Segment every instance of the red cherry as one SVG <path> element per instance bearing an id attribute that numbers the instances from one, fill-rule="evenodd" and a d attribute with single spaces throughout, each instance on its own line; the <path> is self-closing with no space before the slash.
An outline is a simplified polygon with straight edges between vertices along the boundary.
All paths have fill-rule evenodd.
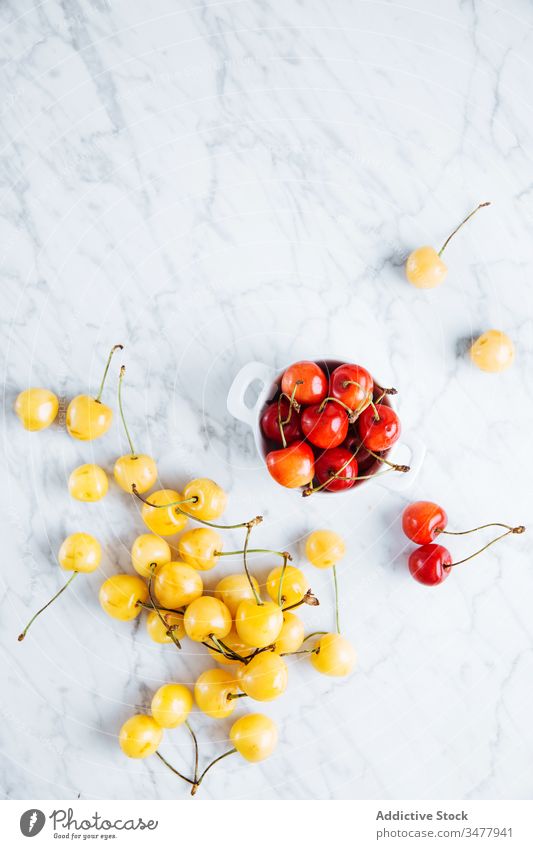
<path id="1" fill-rule="evenodd" d="M 338 473 L 340 477 L 331 479 L 322 489 L 334 492 L 348 489 L 354 486 L 358 471 L 358 464 L 357 459 L 352 457 L 352 453 L 345 448 L 340 447 L 327 450 L 322 453 L 315 463 L 315 477 L 320 485 L 326 483 L 333 475 Z"/>
<path id="2" fill-rule="evenodd" d="M 403 530 L 406 536 L 419 545 L 431 543 L 438 535 L 438 531 L 443 529 L 447 526 L 448 520 L 447 515 L 443 508 L 437 504 L 429 501 L 417 501 L 407 506 L 403 512 L 402 521 Z"/>
<path id="3" fill-rule="evenodd" d="M 377 417 L 375 410 L 371 407 L 369 407 L 361 413 L 358 419 L 358 426 L 360 437 L 366 447 L 371 451 L 379 452 L 389 449 L 399 438 L 401 431 L 401 426 L 398 417 L 392 408 L 383 404 L 376 404 Z"/>
<path id="4" fill-rule="evenodd" d="M 452 559 L 450 552 L 443 546 L 436 544 L 425 544 L 416 549 L 410 554 L 408 563 L 410 573 L 416 580 L 425 585 L 432 586 L 442 583 L 448 576 L 451 571 Z"/>
<path id="5" fill-rule="evenodd" d="M 369 398 L 372 399 L 373 387 L 373 379 L 367 370 L 360 366 L 353 364 L 343 364 L 335 369 L 332 373 L 330 379 L 330 384 L 329 395 L 336 398 L 346 404 L 350 409 L 355 410 L 360 409 Z"/>
<path id="6" fill-rule="evenodd" d="M 285 448 L 269 452 L 266 456 L 266 462 L 269 473 L 278 483 L 287 488 L 298 488 L 311 482 L 314 476 L 314 455 L 310 446 L 303 442 L 292 444 Z"/>
<path id="7" fill-rule="evenodd" d="M 312 444 L 320 448 L 326 449 L 339 446 L 345 439 L 347 435 L 349 422 L 347 413 L 341 406 L 333 402 L 327 402 L 323 407 L 318 403 L 305 408 L 301 415 L 301 426 L 304 434 Z"/>
<path id="8" fill-rule="evenodd" d="M 282 439 L 279 427 L 278 416 L 278 401 L 275 401 L 266 407 L 261 416 L 260 422 L 263 435 L 268 440 L 282 444 Z M 293 407 L 289 422 L 283 425 L 283 430 L 287 444 L 303 438 L 300 422 L 300 415 Z M 289 410 L 289 401 L 283 397 L 280 403 L 280 411 L 282 422 L 288 418 Z"/>
<path id="9" fill-rule="evenodd" d="M 308 404 L 319 403 L 327 396 L 328 382 L 323 370 L 314 362 L 308 361 L 300 361 L 290 366 L 283 374 L 281 386 L 283 392 L 291 398 L 294 388 L 295 390 L 294 399 L 301 404 Z M 297 381 L 303 381 L 298 386 Z"/>

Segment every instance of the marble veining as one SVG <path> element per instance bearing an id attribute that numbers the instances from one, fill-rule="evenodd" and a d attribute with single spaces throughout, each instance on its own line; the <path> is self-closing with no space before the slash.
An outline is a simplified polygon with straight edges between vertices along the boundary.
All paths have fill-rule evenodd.
<path id="1" fill-rule="evenodd" d="M 262 512 L 266 522 L 253 533 L 258 546 L 292 547 L 323 605 L 304 614 L 309 628 L 332 627 L 330 576 L 304 564 L 301 539 L 313 528 L 329 525 L 347 535 L 349 555 L 340 567 L 343 627 L 359 651 L 359 670 L 347 682 L 320 678 L 304 659 L 292 659 L 288 696 L 263 708 L 280 723 L 281 743 L 274 757 L 255 768 L 230 758 L 204 785 L 206 798 L 530 798 L 532 659 L 530 534 L 509 540 L 432 591 L 415 584 L 408 575 L 399 515 L 410 495 L 368 485 L 348 497 L 302 499 L 271 485 L 257 456 L 250 430 L 229 417 L 224 401 L 235 372 L 253 358 L 278 368 L 301 356 L 357 357 L 375 364 L 383 381 L 398 386 L 402 421 L 429 449 L 411 495 L 441 501 L 456 529 L 496 520 L 532 525 L 530 441 L 533 385 L 531 116 L 533 17 L 530 4 L 410 0 L 409 5 L 359 0 L 236 0 L 227 2 L 21 0 L 1 4 L 1 154 L 2 349 L 4 401 L 2 624 L 1 785 L 5 798 L 187 798 L 187 791 L 158 761 L 126 761 L 115 738 L 124 719 L 165 680 L 192 681 L 210 662 L 189 644 L 182 653 L 150 643 L 142 623 L 124 624 L 106 618 L 96 600 L 102 573 L 80 577 L 20 646 L 15 639 L 30 612 L 58 589 L 62 578 L 54 558 L 63 536 L 77 529 L 93 532 L 104 544 L 103 574 L 129 568 L 129 546 L 142 527 L 137 504 L 115 487 L 98 505 L 71 501 L 65 483 L 74 465 L 95 460 L 109 470 L 126 447 L 118 419 L 105 439 L 84 445 L 67 438 L 62 421 L 67 400 L 80 391 L 96 389 L 105 352 L 116 342 L 125 343 L 126 404 L 137 446 L 157 457 L 162 482 L 180 487 L 192 476 L 210 475 L 231 491 L 228 515 L 238 520 Z M 448 248 L 449 280 L 432 293 L 414 290 L 403 279 L 402 263 L 413 246 L 440 243 L 457 222 L 481 200 L 493 201 Z M 499 378 L 475 371 L 464 357 L 465 339 L 492 326 L 504 328 L 518 346 L 515 367 Z M 22 431 L 11 410 L 17 392 L 28 385 L 45 385 L 58 393 L 63 406 L 58 425 L 38 435 Z M 205 762 L 226 747 L 229 722 L 208 721 L 194 713 Z M 187 733 L 169 733 L 162 751 L 179 765 L 193 757 Z M 262 578 L 272 562 L 261 556 L 253 563 Z M 472 543 L 461 539 L 452 550 L 464 555 Z"/>

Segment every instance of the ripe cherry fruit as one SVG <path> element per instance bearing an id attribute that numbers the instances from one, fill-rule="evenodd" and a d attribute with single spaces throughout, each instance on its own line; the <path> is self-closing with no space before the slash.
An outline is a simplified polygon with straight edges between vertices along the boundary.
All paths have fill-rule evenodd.
<path id="1" fill-rule="evenodd" d="M 113 413 L 112 409 L 101 402 L 101 398 L 113 354 L 116 350 L 120 350 L 124 347 L 120 344 L 114 346 L 109 354 L 97 396 L 93 398 L 87 395 L 79 395 L 72 399 L 67 408 L 66 415 L 66 425 L 68 433 L 74 438 L 84 441 L 90 441 L 100 437 L 108 431 L 112 423 Z"/>
<path id="2" fill-rule="evenodd" d="M 282 392 L 289 397 L 293 397 L 299 404 L 308 404 L 319 403 L 327 396 L 328 382 L 326 376 L 322 370 L 314 361 L 300 361 L 287 368 L 283 375 L 281 384 Z"/>
<path id="3" fill-rule="evenodd" d="M 341 491 L 353 487 L 356 481 L 358 473 L 358 461 L 351 451 L 343 447 L 337 447 L 324 451 L 315 462 L 315 476 L 320 488 L 333 492 Z"/>
<path id="4" fill-rule="evenodd" d="M 343 364 L 335 369 L 332 373 L 330 379 L 329 395 L 341 401 L 352 410 L 357 411 L 362 410 L 368 401 L 372 399 L 374 385 L 372 377 L 367 370 L 360 366 L 353 364 Z"/>
<path id="5" fill-rule="evenodd" d="M 308 444 L 301 442 L 292 444 L 284 448 L 269 452 L 266 456 L 266 462 L 269 473 L 280 485 L 289 488 L 296 488 L 304 486 L 312 481 L 315 469 L 314 456 L 312 449 Z"/>
<path id="6" fill-rule="evenodd" d="M 398 416 L 391 407 L 378 403 L 373 407 L 369 407 L 360 414 L 358 421 L 358 426 L 360 437 L 365 447 L 372 451 L 378 452 L 388 450 L 399 438 L 401 431 L 401 426 Z"/>
<path id="7" fill-rule="evenodd" d="M 448 576 L 451 570 L 453 564 L 451 554 L 444 546 L 432 543 L 422 545 L 411 553 L 408 562 L 409 570 L 412 576 L 419 582 L 428 586 L 433 586 L 442 583 Z"/>
<path id="8" fill-rule="evenodd" d="M 281 418 L 284 435 L 287 443 L 302 439 L 303 434 L 301 428 L 299 412 L 293 407 L 291 408 L 287 398 L 283 397 L 278 401 L 269 404 L 262 413 L 260 422 L 263 435 L 268 440 L 281 444 L 283 441 L 279 424 L 279 418 Z"/>
<path id="9" fill-rule="evenodd" d="M 304 409 L 301 416 L 301 426 L 304 434 L 312 444 L 320 448 L 327 449 L 339 446 L 347 437 L 349 421 L 346 410 L 339 404 L 329 401 L 328 402 L 309 406 Z"/>
<path id="10" fill-rule="evenodd" d="M 402 519 L 402 527 L 406 536 L 414 542 L 420 545 L 432 543 L 437 535 L 445 529 L 448 523 L 448 518 L 444 509 L 434 502 L 426 501 L 417 501 L 407 506 L 403 512 Z"/>

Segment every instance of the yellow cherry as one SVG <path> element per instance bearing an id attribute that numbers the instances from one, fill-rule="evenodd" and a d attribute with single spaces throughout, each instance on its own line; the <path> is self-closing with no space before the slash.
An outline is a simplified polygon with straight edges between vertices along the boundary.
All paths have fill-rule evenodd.
<path id="1" fill-rule="evenodd" d="M 131 549 L 131 553 L 132 565 L 136 572 L 143 577 L 149 578 L 152 566 L 156 568 L 166 563 L 170 562 L 172 558 L 170 546 L 164 539 L 152 534 L 142 534 L 135 539 Z"/>
<path id="2" fill-rule="evenodd" d="M 438 253 L 433 247 L 425 246 L 414 250 L 408 257 L 405 268 L 407 280 L 417 288 L 429 289 L 440 285 L 446 278 L 448 271 L 447 267 L 441 258 L 442 254 L 451 240 L 462 226 L 480 209 L 491 204 L 486 202 L 478 205 L 455 229 L 446 240 Z"/>
<path id="3" fill-rule="evenodd" d="M 144 493 L 152 487 L 157 479 L 157 466 L 152 457 L 144 454 L 137 455 L 123 455 L 116 460 L 113 471 L 114 477 L 118 485 L 126 492 L 131 493 L 134 485 L 139 493 Z"/>
<path id="4" fill-rule="evenodd" d="M 277 728 L 273 720 L 263 714 L 248 714 L 236 720 L 230 730 L 230 738 L 234 746 L 244 759 L 254 763 L 259 762 L 271 755 L 277 745 L 278 737 Z"/>
<path id="5" fill-rule="evenodd" d="M 160 744 L 163 734 L 163 730 L 157 722 L 151 717 L 139 714 L 131 717 L 123 724 L 119 734 L 119 743 L 122 750 L 127 757 L 134 758 L 143 758 L 154 754 Z"/>
<path id="6" fill-rule="evenodd" d="M 84 441 L 90 441 L 100 437 L 108 431 L 112 423 L 113 413 L 111 408 L 101 402 L 101 397 L 112 357 L 115 351 L 123 348 L 123 345 L 115 345 L 111 351 L 108 358 L 97 397 L 93 398 L 87 395 L 79 395 L 72 399 L 67 408 L 66 415 L 66 425 L 68 433 L 74 438 Z"/>
<path id="7" fill-rule="evenodd" d="M 222 488 L 217 485 L 214 481 L 206 478 L 200 478 L 189 482 L 184 489 L 183 494 L 184 499 L 195 498 L 196 501 L 184 505 L 184 509 L 192 516 L 202 520 L 211 521 L 220 517 L 224 511 L 227 503 L 227 495 Z"/>
<path id="8" fill-rule="evenodd" d="M 416 287 L 426 289 L 434 288 L 442 283 L 446 278 L 448 271 L 447 267 L 435 249 L 429 246 L 424 246 L 413 251 L 409 256 L 406 263 L 406 276 L 409 282 Z"/>
<path id="9" fill-rule="evenodd" d="M 200 571 L 207 571 L 213 568 L 220 558 L 216 555 L 221 552 L 223 547 L 223 541 L 221 537 L 215 530 L 208 528 L 195 528 L 184 533 L 181 537 L 178 543 L 178 552 L 182 560 Z"/>
<path id="10" fill-rule="evenodd" d="M 215 597 L 219 598 L 229 609 L 232 617 L 235 618 L 238 606 L 244 600 L 254 601 L 254 595 L 247 577 L 244 573 L 240 573 L 224 576 L 215 587 Z M 257 580 L 252 576 L 252 582 L 258 594 L 259 592 L 259 586 Z"/>
<path id="11" fill-rule="evenodd" d="M 316 651 L 310 654 L 310 659 L 313 666 L 320 672 L 325 675 L 339 677 L 348 675 L 354 667 L 356 662 L 356 653 L 354 648 L 349 641 L 338 633 L 329 633 L 320 637 L 316 642 L 314 647 Z"/>
<path id="12" fill-rule="evenodd" d="M 241 690 L 253 699 L 261 701 L 270 701 L 275 699 L 285 692 L 288 681 L 288 669 L 284 659 L 274 652 L 262 652 L 254 657 L 245 665 L 239 668 L 238 679 Z"/>
<path id="13" fill-rule="evenodd" d="M 510 367 L 514 361 L 515 354 L 513 342 L 503 331 L 495 330 L 489 330 L 482 334 L 472 345 L 470 349 L 470 356 L 474 364 L 480 369 L 487 372 L 495 373 L 503 371 Z"/>
<path id="14" fill-rule="evenodd" d="M 108 490 L 108 480 L 106 472 L 99 466 L 94 464 L 84 464 L 73 470 L 69 476 L 68 485 L 69 492 L 72 497 L 80 501 L 89 502 L 94 502 L 98 501 L 104 497 Z"/>
<path id="15" fill-rule="evenodd" d="M 178 640 L 182 638 L 185 634 L 183 623 L 183 615 L 168 612 L 151 610 L 148 614 L 146 620 L 146 625 L 149 636 L 155 642 L 160 644 L 173 643 L 172 638 L 168 632 L 172 627 L 173 633 Z"/>
<path id="16" fill-rule="evenodd" d="M 290 606 L 297 603 L 303 599 L 308 588 L 308 582 L 303 572 L 294 566 L 288 565 L 283 569 L 283 567 L 275 567 L 269 574 L 267 578 L 266 588 L 269 596 L 273 601 L 278 602 L 281 576 L 283 571 L 283 578 L 281 590 L 281 605 Z"/>
<path id="17" fill-rule="evenodd" d="M 231 614 L 225 604 L 216 598 L 208 596 L 203 596 L 191 602 L 186 609 L 184 617 L 184 626 L 187 636 L 194 641 L 202 642 L 212 635 L 217 638 L 223 638 L 230 632 L 232 624 Z"/>
<path id="18" fill-rule="evenodd" d="M 228 634 L 223 638 L 224 646 L 234 651 L 239 655 L 246 658 L 252 651 L 250 646 L 246 646 L 242 641 L 233 627 Z M 215 648 L 208 648 L 208 651 L 212 658 L 222 665 L 226 666 L 238 666 L 242 663 L 239 660 L 226 657 L 225 655 Z"/>
<path id="19" fill-rule="evenodd" d="M 170 536 L 176 534 L 182 530 L 187 523 L 188 518 L 173 508 L 164 506 L 183 500 L 183 496 L 176 491 L 167 489 L 154 492 L 148 498 L 149 504 L 144 503 L 141 512 L 142 517 L 145 523 L 152 532 L 164 536 Z M 184 505 L 187 509 L 190 505 Z"/>
<path id="20" fill-rule="evenodd" d="M 216 668 L 212 668 L 202 673 L 197 680 L 194 689 L 194 695 L 197 706 L 204 713 L 213 718 L 222 719 L 228 716 L 234 711 L 237 700 L 228 697 L 238 695 L 239 689 L 235 676 L 230 672 Z"/>
<path id="21" fill-rule="evenodd" d="M 130 449 L 130 454 L 119 457 L 116 461 L 114 467 L 114 476 L 117 483 L 124 491 L 131 493 L 134 487 L 139 494 L 151 489 L 157 479 L 157 467 L 155 461 L 149 455 L 136 453 L 133 444 L 126 422 L 122 402 L 122 387 L 125 370 L 124 364 L 120 370 L 118 386 L 118 401 L 120 414 Z"/>
<path id="22" fill-rule="evenodd" d="M 280 633 L 283 623 L 283 613 L 280 607 L 273 602 L 266 602 L 259 606 L 255 600 L 247 600 L 240 601 L 235 618 L 235 626 L 239 636 L 245 644 L 257 648 L 262 648 L 274 643 Z"/>
<path id="23" fill-rule="evenodd" d="M 96 538 L 89 534 L 80 532 L 69 535 L 63 542 L 59 550 L 58 557 L 59 564 L 64 570 L 68 571 L 88 573 L 95 571 L 100 564 L 101 560 L 102 552 L 100 544 Z"/>
<path id="24" fill-rule="evenodd" d="M 152 715 L 158 725 L 164 728 L 175 728 L 184 723 L 187 719 L 193 704 L 193 699 L 191 691 L 182 684 L 166 684 L 159 688 L 153 697 L 151 704 L 151 709 Z"/>
<path id="25" fill-rule="evenodd" d="M 344 540 L 340 535 L 332 531 L 326 530 L 317 530 L 310 534 L 306 542 L 306 555 L 310 563 L 318 568 L 324 569 L 329 568 L 336 564 L 344 557 L 346 552 Z"/>
<path id="26" fill-rule="evenodd" d="M 198 572 L 187 564 L 175 560 L 162 565 L 157 571 L 154 582 L 155 595 L 163 607 L 175 609 L 189 604 L 202 595 L 203 591 L 203 582 Z"/>
<path id="27" fill-rule="evenodd" d="M 59 404 L 57 396 L 49 390 L 41 388 L 30 388 L 19 393 L 15 402 L 15 411 L 21 422 L 24 428 L 30 431 L 40 431 L 50 426 L 56 418 L 58 410 Z"/>
<path id="28" fill-rule="evenodd" d="M 140 614 L 142 607 L 138 602 L 146 602 L 148 598 L 148 588 L 146 584 L 140 577 L 123 573 L 111 576 L 101 586 L 99 592 L 99 601 L 104 611 L 110 616 L 121 621 L 129 621 L 134 619 Z"/>
<path id="29" fill-rule="evenodd" d="M 304 638 L 304 625 L 301 619 L 295 614 L 291 612 L 285 612 L 283 615 L 283 624 L 279 635 L 274 644 L 276 653 L 280 654 L 284 654 L 296 652 L 302 645 Z"/>

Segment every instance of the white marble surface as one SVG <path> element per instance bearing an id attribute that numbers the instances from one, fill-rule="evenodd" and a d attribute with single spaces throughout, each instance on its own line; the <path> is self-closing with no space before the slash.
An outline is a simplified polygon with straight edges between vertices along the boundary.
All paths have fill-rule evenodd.
<path id="1" fill-rule="evenodd" d="M 9 798 L 186 798 L 187 790 L 156 761 L 128 762 L 117 748 L 120 723 L 164 680 L 190 681 L 207 662 L 189 647 L 182 653 L 150 643 L 143 627 L 107 619 L 96 601 L 101 573 L 80 579 L 20 646 L 15 637 L 30 613 L 61 585 L 55 554 L 64 535 L 78 529 L 93 531 L 105 544 L 104 574 L 129 567 L 128 548 L 142 526 L 135 503 L 113 486 L 102 504 L 84 505 L 69 500 L 65 479 L 76 464 L 94 459 L 109 468 L 125 443 L 118 423 L 104 439 L 88 445 L 72 441 L 59 426 L 37 435 L 23 432 L 12 413 L 13 398 L 25 385 L 48 385 L 64 399 L 96 386 L 107 348 L 122 341 L 128 372 L 127 404 L 137 444 L 157 457 L 163 482 L 178 486 L 194 475 L 212 475 L 231 491 L 229 518 L 265 513 L 256 542 L 300 550 L 302 536 L 316 526 L 331 526 L 347 536 L 350 553 L 340 570 L 345 631 L 359 648 L 359 671 L 348 681 L 324 680 L 304 662 L 292 662 L 288 696 L 265 709 L 280 722 L 281 743 L 274 757 L 257 768 L 231 759 L 210 777 L 204 798 L 525 798 L 533 792 L 531 560 L 532 270 L 532 201 L 533 10 L 525 0 L 494 3 L 282 0 L 188 3 L 177 0 L 47 0 L 2 2 L 1 305 L 5 422 L 2 500 L 2 793 Z M 398 386 L 404 426 L 427 442 L 428 457 L 411 495 L 441 501 L 457 529 L 492 520 L 531 524 L 530 535 L 509 540 L 432 591 L 409 578 L 399 517 L 409 495 L 372 486 L 340 499 L 304 500 L 271 486 L 254 453 L 251 433 L 227 415 L 224 401 L 232 376 L 250 358 L 281 366 L 300 355 L 365 356 L 385 363 L 383 379 Z M 404 281 L 400 263 L 410 249 L 424 243 L 439 245 L 455 223 L 479 201 L 494 201 L 448 249 L 449 278 L 439 291 L 417 292 Z M 500 377 L 478 373 L 462 355 L 464 337 L 493 326 L 506 330 L 518 346 L 515 368 Z M 332 625 L 330 577 L 304 566 L 323 606 L 306 614 L 308 626 Z M 230 722 L 205 722 L 195 714 L 204 761 L 223 751 Z M 165 755 L 184 765 L 191 754 L 186 732 L 173 732 L 165 744 Z M 471 542 L 456 543 L 453 552 L 471 551 Z M 256 560 L 260 576 L 270 563 Z"/>

